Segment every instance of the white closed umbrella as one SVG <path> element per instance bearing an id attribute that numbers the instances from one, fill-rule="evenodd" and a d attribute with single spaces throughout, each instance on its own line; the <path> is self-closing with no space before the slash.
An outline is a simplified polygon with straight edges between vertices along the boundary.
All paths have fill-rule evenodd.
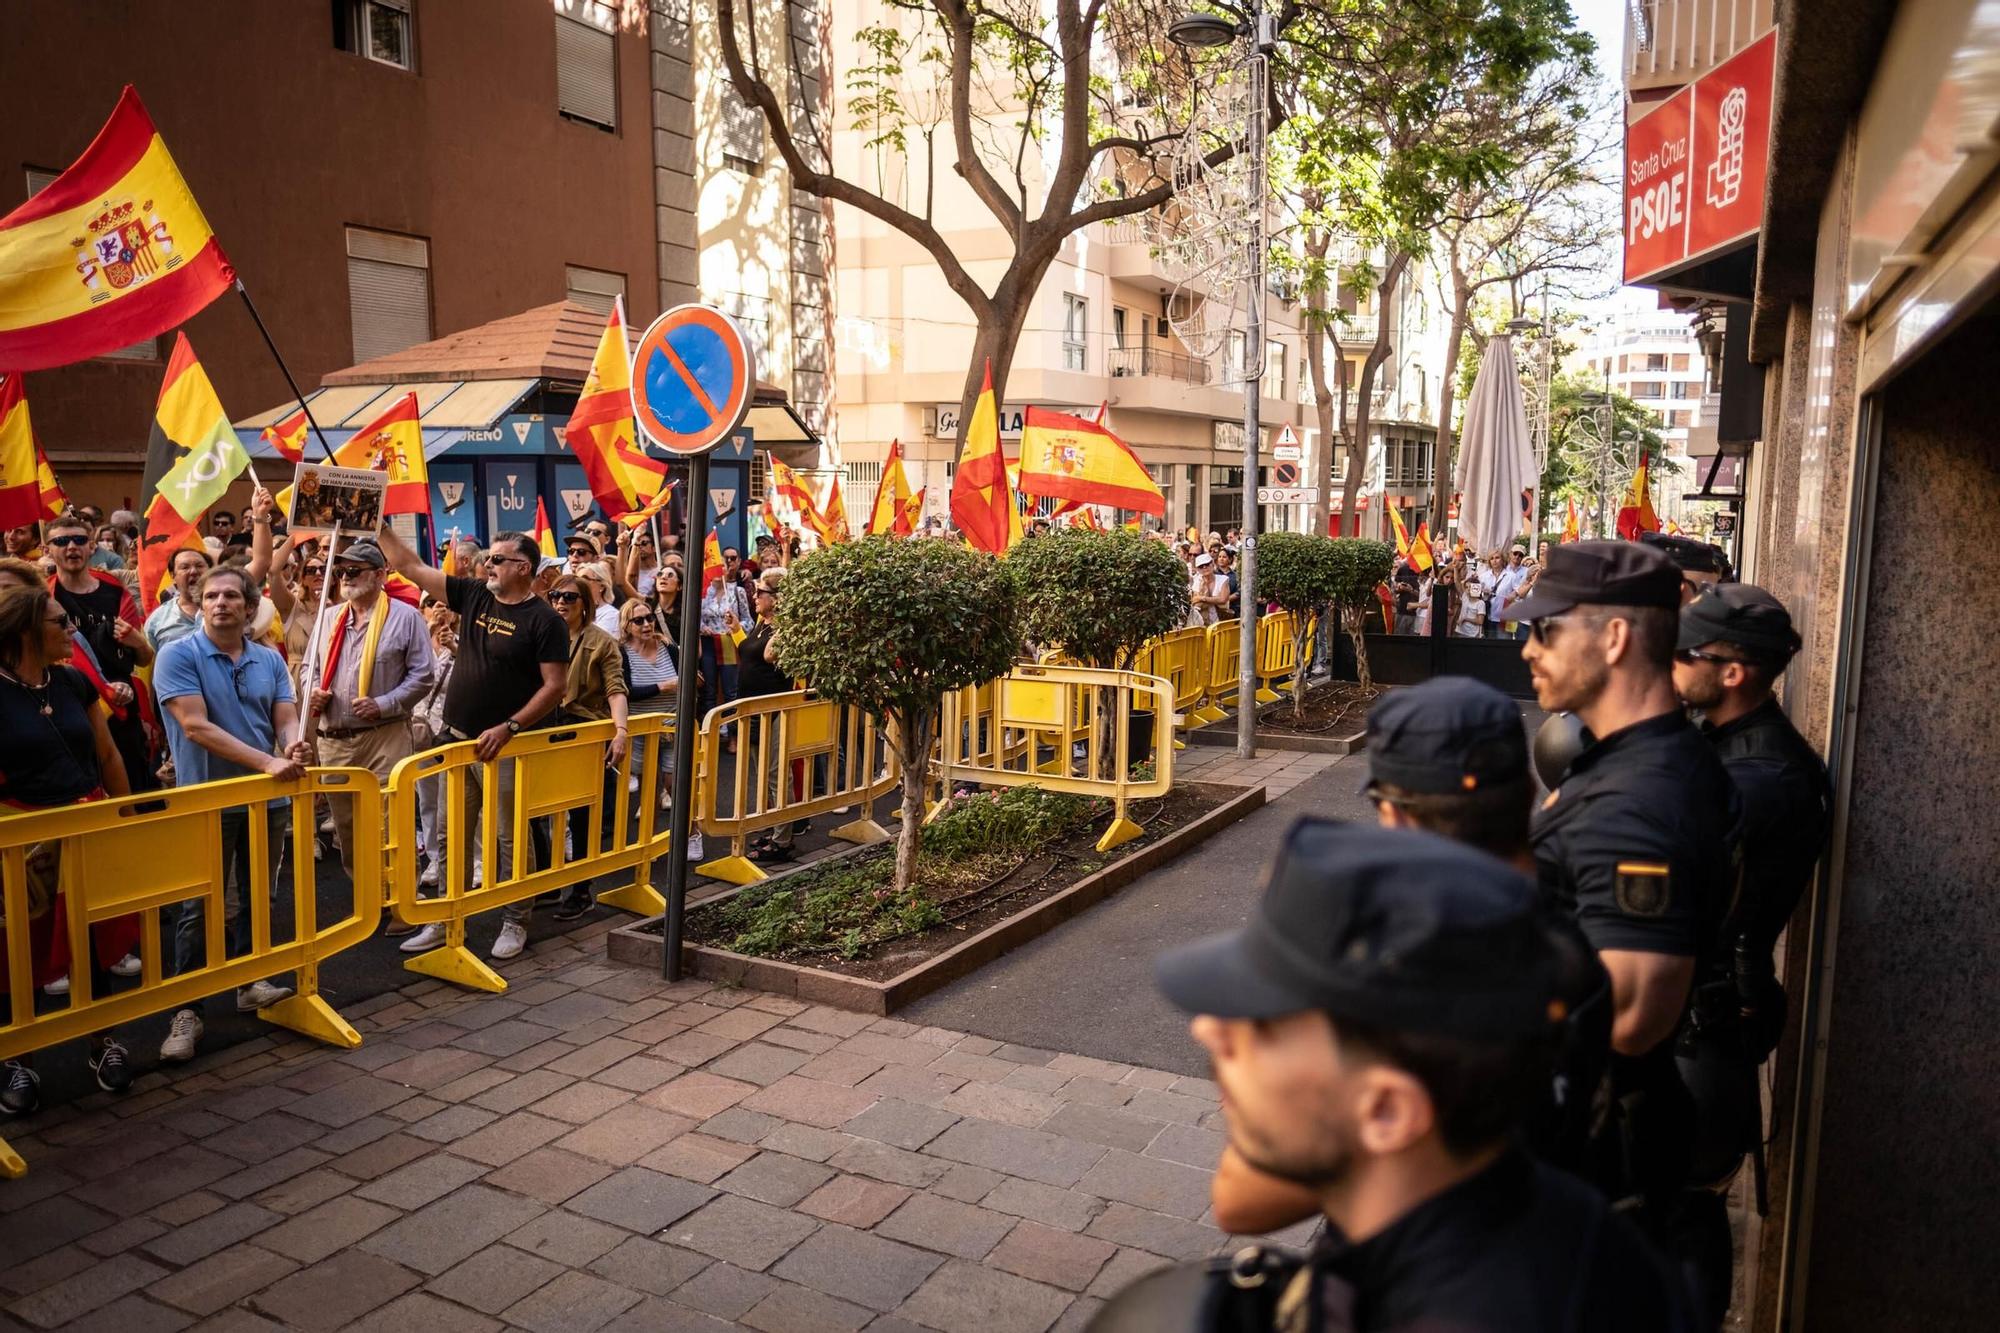
<path id="1" fill-rule="evenodd" d="M 1465 411 L 1458 465 L 1459 534 L 1476 554 L 1503 549 L 1524 532 L 1527 521 L 1523 513 L 1523 491 L 1540 486 L 1514 352 L 1509 337 L 1494 337 L 1488 344 Z"/>

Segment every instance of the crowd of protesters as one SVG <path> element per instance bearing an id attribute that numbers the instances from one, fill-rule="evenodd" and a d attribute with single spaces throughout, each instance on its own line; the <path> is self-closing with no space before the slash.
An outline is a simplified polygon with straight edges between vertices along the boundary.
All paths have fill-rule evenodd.
<path id="1" fill-rule="evenodd" d="M 385 783 L 400 761 L 430 748 L 469 741 L 486 761 L 522 730 L 608 719 L 615 733 L 607 748 L 603 835 L 608 840 L 619 773 L 636 795 L 649 765 L 660 810 L 671 803 L 666 745 L 631 745 L 630 715 L 673 711 L 690 660 L 701 705 L 793 688 L 768 658 L 777 591 L 800 540 L 788 530 L 760 535 L 751 557 L 731 546 L 702 600 L 700 645 L 685 660 L 679 640 L 681 589 L 691 574 L 677 533 L 591 520 L 571 531 L 560 551 L 543 551 L 529 534 L 500 532 L 487 546 L 452 533 L 434 564 L 389 531 L 339 542 L 286 534 L 272 494 L 259 486 L 244 511 L 214 511 L 202 532 L 170 556 L 165 583 L 149 597 L 138 579 L 138 516 L 82 504 L 47 522 L 6 531 L 0 587 L 0 807 L 35 810 L 261 773 L 293 780 L 310 765 L 363 767 Z M 334 858 L 351 878 L 357 854 L 352 798 L 255 801 L 220 813 L 224 950 L 230 958 L 249 953 L 259 913 L 279 938 L 290 909 L 277 893 L 293 845 L 292 820 L 310 821 L 313 859 Z M 57 841 L 30 854 L 27 935 L 38 1005 L 60 1006 L 80 971 L 96 996 L 143 974 L 139 915 L 92 925 L 90 958 L 71 958 Z M 464 783 L 463 828 L 452 831 L 444 780 L 433 774 L 418 783 L 420 893 L 436 893 L 443 874 L 479 886 L 483 781 Z M 514 763 L 498 765 L 494 852 L 507 877 L 549 865 L 559 836 L 572 860 L 589 854 L 587 818 L 533 819 L 523 859 L 513 846 Z M 208 965 L 205 898 L 163 909 L 158 975 L 171 976 Z M 105 1091 L 125 1091 L 132 1077 L 127 1048 L 108 1030 L 91 1038 L 90 1068 Z M 0 1113 L 23 1115 L 39 1107 L 39 1075 L 25 1056 L 0 1072 Z M 190 1060 L 203 1037 L 202 1005 L 172 1014 L 159 1058 Z M 520 954 L 537 900 L 505 906 L 493 958 Z M 406 923 L 392 910 L 383 932 L 412 954 L 443 944 L 444 927 Z M 294 992 L 275 975 L 237 988 L 233 1003 L 246 1014 L 286 1001 Z M 586 884 L 546 897 L 557 921 L 575 920 L 595 906 Z M 756 860 L 791 860 L 794 824 L 753 846 Z M 7 922 L 0 912 L 0 1021 L 8 1020 Z M 703 857 L 698 830 L 681 854 Z M 467 863 L 453 872 L 448 841 Z"/>

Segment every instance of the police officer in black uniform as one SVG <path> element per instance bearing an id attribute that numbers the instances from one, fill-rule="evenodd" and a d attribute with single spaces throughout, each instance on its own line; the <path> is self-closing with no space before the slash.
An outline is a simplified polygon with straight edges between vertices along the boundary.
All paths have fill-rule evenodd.
<path id="1" fill-rule="evenodd" d="M 1746 1149 L 1757 1155 L 1759 1204 L 1763 1195 L 1760 1113 L 1754 1071 L 1776 1046 L 1786 1021 L 1786 996 L 1774 973 L 1774 946 L 1810 882 L 1831 828 L 1832 792 L 1825 764 L 1792 724 L 1774 696 L 1774 683 L 1802 645 L 1785 608 L 1773 595 L 1750 584 L 1722 584 L 1682 609 L 1674 670 L 1674 685 L 1684 703 L 1703 712 L 1702 731 L 1730 775 L 1743 800 L 1742 872 L 1736 901 L 1723 929 L 1730 977 L 1696 998 L 1694 1032 L 1683 1035 L 1682 1070 L 1698 1101 L 1720 1103 L 1703 1123 L 1716 1129 L 1698 1148 L 1698 1173 L 1713 1176 L 1716 1189 L 1724 1188 Z"/>
<path id="2" fill-rule="evenodd" d="M 1260 1248 L 1141 1279 L 1097 1315 L 1097 1331 L 1206 1329 L 1492 1331 L 1691 1329 L 1678 1278 L 1625 1220 L 1585 1183 L 1528 1155 L 1514 1137 L 1545 1083 L 1556 1003 L 1556 959 L 1532 881 L 1495 858 L 1427 833 L 1304 819 L 1287 834 L 1249 927 L 1168 953 L 1158 964 L 1159 985 L 1173 1002 L 1196 1015 L 1190 1030 L 1211 1055 L 1233 1150 L 1258 1170 L 1313 1192 L 1329 1224 L 1326 1239 L 1303 1261 Z"/>
<path id="3" fill-rule="evenodd" d="M 1683 605 L 1690 602 L 1716 586 L 1731 581 L 1733 573 L 1729 559 L 1721 547 L 1684 536 L 1655 532 L 1643 532 L 1639 538 L 1641 543 L 1659 550 L 1681 571 Z"/>
<path id="4" fill-rule="evenodd" d="M 1584 1170 L 1615 1200 L 1636 1206 L 1641 1225 L 1687 1268 L 1710 1318 L 1719 1325 L 1729 1297 L 1729 1237 L 1708 1209 L 1692 1207 L 1697 1116 L 1675 1060 L 1676 1040 L 1698 987 L 1727 975 L 1722 925 L 1734 892 L 1740 803 L 1720 761 L 1682 710 L 1671 679 L 1682 589 L 1681 573 L 1660 550 L 1634 542 L 1588 541 L 1557 546 L 1529 598 L 1511 611 L 1532 630 L 1523 650 L 1542 707 L 1574 713 L 1592 737 L 1535 816 L 1533 843 L 1540 885 L 1555 903 L 1572 912 L 1611 976 L 1613 1003 L 1609 1105 Z"/>

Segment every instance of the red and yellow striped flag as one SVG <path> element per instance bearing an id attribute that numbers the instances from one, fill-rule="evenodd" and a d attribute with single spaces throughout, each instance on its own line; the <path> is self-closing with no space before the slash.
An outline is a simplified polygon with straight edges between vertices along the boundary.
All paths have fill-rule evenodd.
<path id="1" fill-rule="evenodd" d="M 967 428 L 965 445 L 954 473 L 950 502 L 952 518 L 969 543 L 977 549 L 997 554 L 1005 552 L 1021 539 L 1022 526 L 1016 498 L 999 441 L 997 407 L 988 364 L 983 386 Z"/>
<path id="2" fill-rule="evenodd" d="M 389 474 L 383 509 L 384 515 L 407 513 L 429 515 L 430 498 L 416 393 L 409 392 L 379 418 L 360 429 L 335 451 L 334 462 L 340 466 L 385 471 Z"/>
<path id="3" fill-rule="evenodd" d="M 548 558 L 558 554 L 556 539 L 542 498 L 537 496 L 534 528 L 530 534 L 537 546 L 541 557 Z"/>
<path id="4" fill-rule="evenodd" d="M 638 444 L 630 391 L 630 357 L 621 298 L 615 300 L 579 400 L 562 435 L 585 470 L 594 500 L 608 518 L 616 519 L 644 506 L 664 490 L 668 471 L 666 461 L 648 456 Z"/>
<path id="5" fill-rule="evenodd" d="M 903 464 L 900 440 L 894 440 L 884 463 L 881 479 L 865 530 L 865 535 L 884 533 L 896 536 L 909 536 L 915 529 L 908 516 L 908 502 L 912 494 Z"/>
<path id="6" fill-rule="evenodd" d="M 40 469 L 44 466 L 39 445 L 34 437 L 21 375 L 0 376 L 0 527 L 9 528 L 36 523 L 45 517 Z"/>
<path id="7" fill-rule="evenodd" d="M 837 544 L 851 539 L 851 531 L 840 488 L 839 474 L 835 473 L 831 479 L 827 500 L 819 516 L 820 521 L 815 530 L 825 544 Z"/>
<path id="8" fill-rule="evenodd" d="M 770 485 L 774 496 L 792 510 L 800 525 L 818 531 L 823 524 L 818 505 L 808 488 L 793 469 L 770 454 L 768 458 L 770 469 Z"/>
<path id="9" fill-rule="evenodd" d="M 302 406 L 299 411 L 263 429 L 261 438 L 290 463 L 297 464 L 303 461 L 308 424 L 308 415 Z"/>
<path id="10" fill-rule="evenodd" d="M 715 580 L 723 576 L 726 567 L 717 531 L 712 528 L 705 538 L 702 555 L 701 586 L 704 597 Z"/>
<path id="11" fill-rule="evenodd" d="M 134 89 L 127 85 L 107 122 L 83 154 L 55 181 L 0 220 L 0 371 L 36 370 L 89 359 L 165 333 L 209 304 L 235 281 L 234 272 Z"/>

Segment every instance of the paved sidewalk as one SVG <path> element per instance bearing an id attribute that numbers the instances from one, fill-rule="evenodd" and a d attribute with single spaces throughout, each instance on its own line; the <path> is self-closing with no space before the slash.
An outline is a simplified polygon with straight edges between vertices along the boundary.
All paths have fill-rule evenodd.
<path id="1" fill-rule="evenodd" d="M 1248 786 L 1264 785 L 1269 799 L 1276 800 L 1307 780 L 1340 762 L 1346 756 L 1280 751 L 1261 746 L 1256 757 L 1249 760 L 1239 759 L 1233 749 L 1191 745 L 1175 755 L 1174 778 Z"/>
<path id="2" fill-rule="evenodd" d="M 141 1330 L 188 1328 L 644 1330 L 969 1330 L 1010 1333 L 1081 1327 L 1106 1294 L 1163 1263 L 1208 1254 L 1226 1239 L 1208 1223 L 1208 1173 L 1222 1146 L 1214 1087 L 1202 1080 L 689 982 L 677 984 L 596 961 L 596 932 L 545 942 L 506 970 L 512 989 L 503 997 L 472 996 L 426 981 L 348 1008 L 365 1045 L 337 1053 L 281 1033 L 145 1076 L 124 1100 L 93 1097 L 8 1126 L 31 1174 L 0 1186 L 0 1327 Z"/>

